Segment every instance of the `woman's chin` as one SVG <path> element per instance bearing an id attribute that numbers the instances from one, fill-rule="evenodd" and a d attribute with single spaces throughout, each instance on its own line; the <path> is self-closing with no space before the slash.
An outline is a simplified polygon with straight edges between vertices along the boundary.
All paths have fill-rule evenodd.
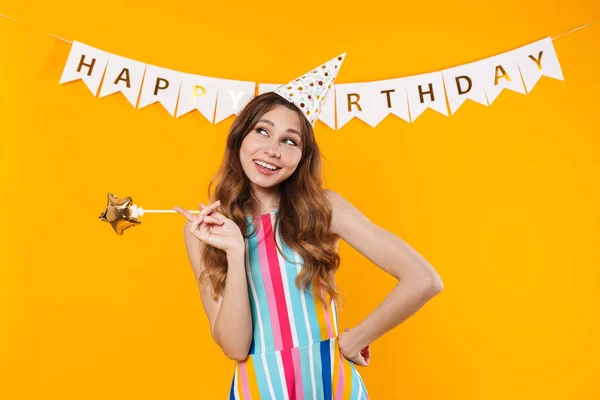
<path id="1" fill-rule="evenodd" d="M 252 179 L 250 180 L 253 186 L 258 188 L 267 189 L 272 188 L 278 185 L 280 181 L 266 179 L 262 179 L 258 178 L 260 179 Z"/>

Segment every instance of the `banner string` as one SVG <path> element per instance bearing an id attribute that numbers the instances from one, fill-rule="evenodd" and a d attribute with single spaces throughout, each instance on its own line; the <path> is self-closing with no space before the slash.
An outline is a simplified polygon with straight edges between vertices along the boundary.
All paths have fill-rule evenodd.
<path id="1" fill-rule="evenodd" d="M 594 21 L 571 30 L 558 36 L 552 38 L 552 40 L 555 40 L 561 37 L 565 36 L 578 30 L 583 29 L 592 25 L 593 25 L 599 21 L 597 20 L 595 21 Z"/>
<path id="2" fill-rule="evenodd" d="M 72 44 L 72 41 L 70 41 L 61 37 L 58 36 L 51 33 L 43 32 L 46 34 L 59 40 Z M 0 18 L 1 17 L 16 23 L 21 23 L 21 21 L 19 21 L 6 15 L 2 14 L 0 14 Z"/>
<path id="3" fill-rule="evenodd" d="M 588 27 L 597 23 L 599 21 L 597 20 L 592 22 L 591 22 L 581 26 L 577 27 L 557 36 L 553 37 L 551 40 L 555 40 L 570 34 L 577 31 Z M 62 41 L 72 44 L 72 41 L 70 41 L 54 34 L 45 32 L 45 34 Z M 3 14 L 0 14 L 0 18 L 1 17 L 16 23 L 21 23 L 21 22 L 15 19 Z"/>

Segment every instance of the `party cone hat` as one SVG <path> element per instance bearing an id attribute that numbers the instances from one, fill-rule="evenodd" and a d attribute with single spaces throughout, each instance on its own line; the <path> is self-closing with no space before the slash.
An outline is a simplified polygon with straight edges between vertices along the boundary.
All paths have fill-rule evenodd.
<path id="1" fill-rule="evenodd" d="M 328 94 L 336 78 L 346 54 L 346 52 L 332 59 L 309 72 L 288 83 L 277 88 L 274 92 L 296 105 L 303 113 L 313 127 L 325 103 Z"/>

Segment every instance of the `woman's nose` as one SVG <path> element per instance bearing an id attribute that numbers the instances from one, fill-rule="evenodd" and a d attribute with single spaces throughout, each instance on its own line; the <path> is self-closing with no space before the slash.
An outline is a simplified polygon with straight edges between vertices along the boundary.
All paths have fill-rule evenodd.
<path id="1" fill-rule="evenodd" d="M 272 148 L 268 148 L 270 149 L 267 149 L 268 154 L 271 155 L 278 157 L 279 157 L 279 151 L 277 150 L 273 150 Z"/>

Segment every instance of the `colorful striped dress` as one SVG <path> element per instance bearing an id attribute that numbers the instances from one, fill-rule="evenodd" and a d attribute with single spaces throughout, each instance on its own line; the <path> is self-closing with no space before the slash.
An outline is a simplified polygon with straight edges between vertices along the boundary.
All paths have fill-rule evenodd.
<path id="1" fill-rule="evenodd" d="M 321 400 L 368 399 L 367 392 L 362 379 L 354 364 L 341 355 L 337 340 L 338 333 L 337 312 L 334 301 L 328 308 L 308 291 L 299 290 L 294 283 L 302 265 L 302 258 L 283 242 L 279 234 L 273 235 L 276 210 L 268 214 L 261 215 L 257 222 L 256 233 L 246 239 L 245 263 L 253 325 L 253 337 L 248 358 L 242 362 L 236 362 L 229 396 L 230 400 L 282 399 L 299 400 L 317 399 Z M 248 234 L 252 232 L 253 222 L 251 217 L 246 217 L 249 227 Z M 275 240 L 283 252 L 284 257 L 278 252 Z"/>

